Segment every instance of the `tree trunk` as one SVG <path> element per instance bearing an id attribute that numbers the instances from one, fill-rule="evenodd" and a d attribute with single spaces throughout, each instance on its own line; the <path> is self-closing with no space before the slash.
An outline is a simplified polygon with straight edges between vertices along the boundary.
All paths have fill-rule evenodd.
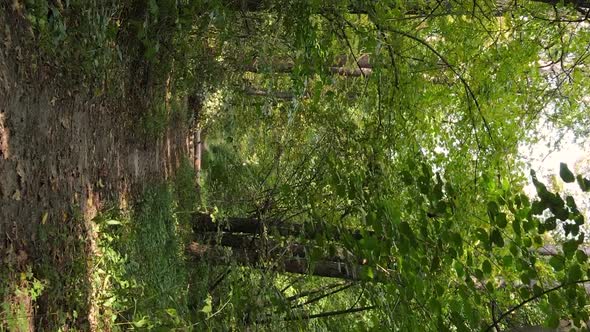
<path id="1" fill-rule="evenodd" d="M 463 14 L 469 14 L 467 13 L 457 12 L 456 7 L 452 1 L 448 0 L 437 1 L 431 0 L 420 2 L 410 1 L 400 4 L 406 15 L 424 16 L 432 14 L 433 9 L 440 8 L 448 15 Z M 226 0 L 227 7 L 235 10 L 248 11 L 252 12 L 259 11 L 270 10 L 274 8 L 268 6 L 268 2 L 261 0 Z M 570 5 L 577 9 L 590 9 L 590 0 L 531 0 L 531 2 L 543 3 L 554 6 L 561 4 Z M 499 16 L 503 15 L 507 8 L 515 2 L 511 0 L 497 0 L 495 10 L 491 14 Z M 348 6 L 348 12 L 351 14 L 367 14 L 367 9 L 360 0 L 358 3 L 353 3 Z M 328 4 L 319 11 L 328 11 L 333 8 Z"/>
<path id="2" fill-rule="evenodd" d="M 343 54 L 336 57 L 334 64 L 328 68 L 328 71 L 333 74 L 355 77 L 362 76 L 367 76 L 371 74 L 373 66 L 371 62 L 369 54 L 363 54 L 355 59 L 353 56 Z M 268 71 L 275 73 L 291 73 L 295 65 L 290 59 L 275 59 L 268 62 L 257 59 L 250 64 L 244 66 L 242 70 L 250 72 L 257 73 Z M 346 66 L 352 67 L 348 69 Z"/>
<path id="3" fill-rule="evenodd" d="M 270 220 L 266 221 L 265 225 L 257 218 L 239 217 L 229 218 L 221 222 L 214 223 L 210 215 L 203 213 L 195 213 L 193 216 L 193 223 L 195 231 L 200 232 L 212 232 L 219 231 L 236 233 L 259 234 L 262 230 L 267 225 L 269 234 L 281 236 L 291 236 L 303 239 L 314 240 L 319 233 L 326 234 L 330 234 L 329 240 L 337 241 L 347 236 L 355 240 L 360 240 L 367 236 L 376 236 L 375 232 L 371 231 L 363 231 L 348 228 L 344 229 L 339 229 L 338 227 L 321 222 L 314 223 L 310 222 L 298 223 L 286 222 L 279 220 Z M 561 247 L 554 245 L 546 245 L 537 249 L 537 253 L 542 256 L 555 256 L 562 253 Z M 590 246 L 580 246 L 578 249 L 590 256 Z"/>
<path id="4" fill-rule="evenodd" d="M 249 88 L 245 91 L 247 95 L 253 96 L 268 97 L 276 99 L 285 100 L 291 100 L 295 97 L 294 96 L 291 92 L 285 91 L 274 91 L 270 92 L 258 89 L 253 88 Z"/>
<path id="5" fill-rule="evenodd" d="M 218 264 L 223 265 L 227 264 L 232 260 L 243 266 L 251 266 L 257 268 L 265 268 L 281 272 L 309 275 L 342 279 L 347 280 L 361 280 L 360 267 L 355 265 L 342 262 L 324 261 L 321 260 L 313 262 L 303 258 L 291 257 L 284 258 L 280 257 L 270 262 L 264 259 L 260 253 L 254 250 L 248 249 L 237 249 L 229 251 L 221 247 L 202 244 L 193 241 L 186 249 L 187 254 L 195 259 L 205 259 L 214 264 Z"/>
<path id="6" fill-rule="evenodd" d="M 286 243 L 273 238 L 267 238 L 263 239 L 255 236 L 243 234 L 227 233 L 218 234 L 210 232 L 204 241 L 211 245 L 222 246 L 228 247 L 239 250 L 252 250 L 271 259 L 274 257 L 283 257 L 288 256 L 294 258 L 300 258 L 309 259 L 314 247 L 318 251 L 322 252 L 322 249 L 311 244 L 306 245 L 299 243 Z M 328 261 L 342 263 L 351 263 L 361 265 L 366 264 L 366 259 L 356 257 L 351 253 L 341 248 L 336 248 L 334 255 L 325 255 L 321 257 L 321 261 Z"/>
<path id="7" fill-rule="evenodd" d="M 201 130 L 198 124 L 196 129 L 195 129 L 193 141 L 194 157 L 194 165 L 195 173 L 196 187 L 199 188 L 201 171 L 202 151 Z"/>
<path id="8" fill-rule="evenodd" d="M 239 217 L 229 218 L 220 222 L 214 222 L 209 214 L 201 213 L 195 213 L 193 216 L 193 226 L 196 232 L 211 232 L 220 231 L 236 233 L 257 234 L 261 233 L 264 227 L 268 227 L 269 234 L 279 236 L 291 236 L 302 239 L 315 240 L 318 234 L 329 234 L 329 240 L 337 241 L 341 240 L 345 237 L 349 237 L 355 240 L 360 240 L 366 236 L 375 236 L 375 232 L 371 231 L 364 231 L 352 229 L 346 229 L 342 230 L 335 226 L 322 222 L 313 223 L 309 222 L 302 223 L 286 222 L 279 220 L 268 220 L 264 223 L 255 218 Z"/>

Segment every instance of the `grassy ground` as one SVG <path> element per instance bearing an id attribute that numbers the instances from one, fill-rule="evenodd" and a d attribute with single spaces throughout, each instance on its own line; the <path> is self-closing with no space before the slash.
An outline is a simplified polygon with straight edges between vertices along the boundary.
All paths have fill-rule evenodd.
<path id="1" fill-rule="evenodd" d="M 3 285 L 2 291 L 4 300 L 0 307 L 0 330 L 26 330 L 28 325 L 25 306 L 41 308 L 50 315 L 38 319 L 35 325 L 44 330 L 86 330 L 90 327 L 87 318 L 91 300 L 97 303 L 98 330 L 126 330 L 130 328 L 153 328 L 167 330 L 175 328 L 190 329 L 199 318 L 200 305 L 205 305 L 207 280 L 194 278 L 200 267 L 186 262 L 183 249 L 190 236 L 190 212 L 197 208 L 198 197 L 194 187 L 194 174 L 189 162 L 185 160 L 174 179 L 168 183 L 155 183 L 148 186 L 141 196 L 130 209 L 107 208 L 94 219 L 97 229 L 97 252 L 90 260 L 86 259 L 86 239 L 70 237 L 71 229 L 82 219 L 75 213 L 65 216 L 63 223 L 46 221 L 40 235 L 46 245 L 46 255 L 39 257 L 34 269 L 29 268 L 27 273 L 10 278 L 20 280 L 19 284 Z M 67 247 L 66 254 L 56 255 L 52 248 Z M 23 301 L 23 294 L 28 294 L 29 302 Z M 18 263 L 18 256 L 13 256 L 14 264 Z M 5 271 L 3 279 L 13 272 Z"/>

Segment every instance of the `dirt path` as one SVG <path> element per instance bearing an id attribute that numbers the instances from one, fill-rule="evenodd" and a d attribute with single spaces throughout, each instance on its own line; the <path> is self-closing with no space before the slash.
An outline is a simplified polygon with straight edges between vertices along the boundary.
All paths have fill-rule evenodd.
<path id="1" fill-rule="evenodd" d="M 34 270 L 43 264 L 54 264 L 58 273 L 67 273 L 79 264 L 78 260 L 88 259 L 93 250 L 93 218 L 106 202 L 117 202 L 124 207 L 133 194 L 141 190 L 145 183 L 167 177 L 187 149 L 186 142 L 187 129 L 177 125 L 170 129 L 166 138 L 151 142 L 136 138 L 137 129 L 129 116 L 131 111 L 119 101 L 85 97 L 90 94 L 82 88 L 77 91 L 63 90 L 54 75 L 59 72 L 60 68 L 29 68 L 19 46 L 24 33 L 15 29 L 11 18 L 4 17 L 0 3 L 0 270 L 7 268 L 14 270 L 32 266 Z M 88 312 L 72 318 L 82 325 L 94 326 L 91 306 Z M 35 319 L 38 324 L 42 324 L 47 310 L 40 299 Z M 80 298 L 89 299 L 92 292 L 90 286 Z M 91 272 L 92 266 L 87 266 L 86 274 Z M 57 229 L 55 234 L 46 229 Z M 55 238 L 57 233 L 65 238 Z M 84 218 L 76 217 L 76 211 Z M 76 218 L 84 220 L 75 223 Z"/>

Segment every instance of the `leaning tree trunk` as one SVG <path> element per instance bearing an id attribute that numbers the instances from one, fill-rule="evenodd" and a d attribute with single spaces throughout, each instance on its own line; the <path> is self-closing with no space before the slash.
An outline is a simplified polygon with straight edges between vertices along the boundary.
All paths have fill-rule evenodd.
<path id="1" fill-rule="evenodd" d="M 422 17 L 434 14 L 433 10 L 438 9 L 447 15 L 459 15 L 470 14 L 471 11 L 467 12 L 456 2 L 450 0 L 436 1 L 409 1 L 403 2 L 399 5 L 406 15 Z M 230 9 L 248 12 L 277 10 L 278 6 L 272 6 L 273 2 L 277 4 L 277 1 L 251 0 L 225 0 L 225 5 Z M 582 11 L 590 8 L 590 0 L 531 0 L 531 2 L 542 3 L 553 6 L 561 4 L 572 6 L 576 9 Z M 496 16 L 502 16 L 516 2 L 511 0 L 497 0 L 494 7 L 490 9 L 490 14 Z M 348 13 L 353 14 L 367 14 L 372 8 L 368 10 L 361 0 L 357 2 L 350 2 L 347 9 Z M 336 8 L 332 5 L 328 1 L 326 6 L 319 9 L 317 13 L 328 12 Z"/>
<path id="2" fill-rule="evenodd" d="M 244 248 L 232 248 L 232 250 L 219 246 L 215 246 L 193 242 L 186 249 L 187 254 L 194 259 L 201 260 L 206 260 L 212 264 L 225 265 L 233 261 L 242 266 L 250 266 L 254 268 L 267 269 L 279 272 L 283 272 L 324 277 L 337 278 L 347 280 L 362 280 L 361 267 L 357 265 L 348 263 L 323 260 L 313 261 L 307 259 L 290 256 L 280 257 L 270 260 L 266 259 L 256 250 Z"/>

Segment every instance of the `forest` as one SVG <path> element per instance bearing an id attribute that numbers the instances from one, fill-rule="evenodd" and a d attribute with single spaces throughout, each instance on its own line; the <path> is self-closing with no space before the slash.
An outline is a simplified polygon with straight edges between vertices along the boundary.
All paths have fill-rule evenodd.
<path id="1" fill-rule="evenodd" d="M 587 331 L 590 327 L 590 242 L 587 238 L 590 203 L 590 0 L 0 0 L 0 331 L 529 331 Z"/>

